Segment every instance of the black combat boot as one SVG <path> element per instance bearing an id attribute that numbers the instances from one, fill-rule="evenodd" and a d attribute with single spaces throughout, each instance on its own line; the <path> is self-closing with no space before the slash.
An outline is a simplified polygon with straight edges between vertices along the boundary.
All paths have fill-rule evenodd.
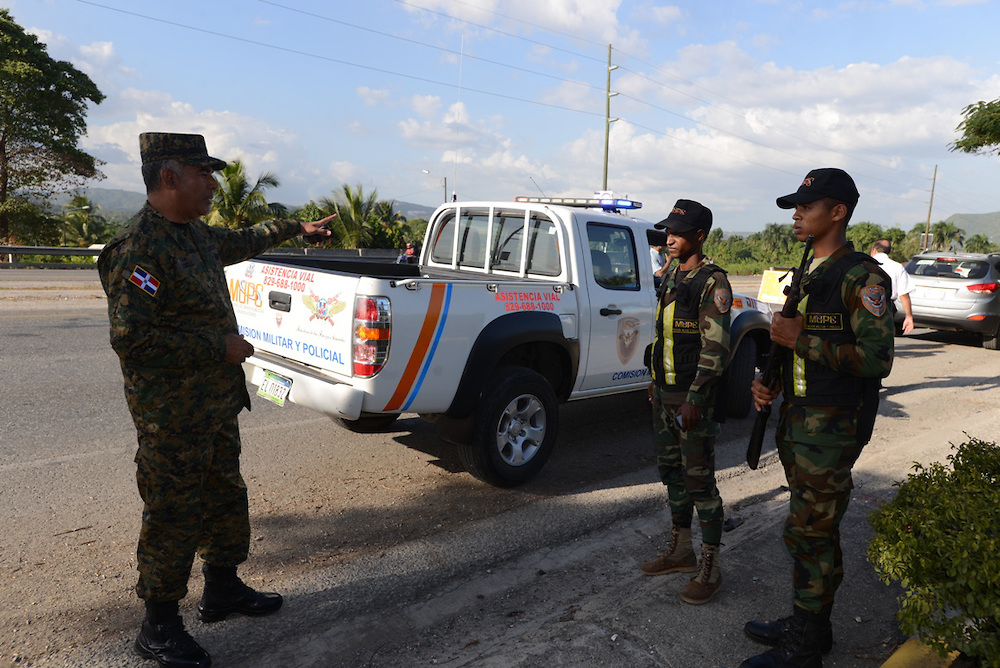
<path id="1" fill-rule="evenodd" d="M 134 644 L 135 651 L 144 658 L 156 660 L 160 666 L 167 668 L 209 668 L 211 664 L 210 655 L 184 630 L 183 621 L 178 613 L 178 603 L 174 601 L 163 603 L 146 603 L 146 616 L 139 635 Z"/>
<path id="2" fill-rule="evenodd" d="M 812 613 L 796 607 L 792 616 L 787 619 L 788 629 L 775 648 L 764 653 L 750 658 L 743 662 L 739 668 L 822 668 L 821 638 L 823 633 L 823 618 L 821 614 Z"/>
<path id="3" fill-rule="evenodd" d="M 746 623 L 744 627 L 745 634 L 753 641 L 770 646 L 777 646 L 789 631 L 791 616 L 771 621 L 763 621 L 755 620 Z M 831 651 L 833 642 L 832 637 L 832 626 L 830 620 L 832 609 L 832 604 L 824 606 L 820 616 L 821 625 L 819 642 L 821 654 L 826 655 Z"/>
<path id="4" fill-rule="evenodd" d="M 281 607 L 283 600 L 279 594 L 258 592 L 245 584 L 236 574 L 236 567 L 223 567 L 213 566 L 206 563 L 202 566 L 205 582 L 203 595 L 198 605 L 199 619 L 206 623 L 224 620 L 230 613 L 238 613 L 251 616 L 261 616 L 273 613 Z"/>

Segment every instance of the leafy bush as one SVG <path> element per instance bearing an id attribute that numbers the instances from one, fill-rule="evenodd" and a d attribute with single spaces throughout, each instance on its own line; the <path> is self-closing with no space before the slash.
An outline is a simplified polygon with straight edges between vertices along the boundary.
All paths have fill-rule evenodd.
<path id="1" fill-rule="evenodd" d="M 952 449 L 956 451 L 948 457 L 951 469 L 937 462 L 926 467 L 918 463 L 905 481 L 893 484 L 898 490 L 895 498 L 869 514 L 875 533 L 867 554 L 884 582 L 898 581 L 905 589 L 898 615 L 903 632 L 917 637 L 943 657 L 956 650 L 989 666 L 1000 667 L 1000 490 L 1000 446 L 973 438 Z"/>

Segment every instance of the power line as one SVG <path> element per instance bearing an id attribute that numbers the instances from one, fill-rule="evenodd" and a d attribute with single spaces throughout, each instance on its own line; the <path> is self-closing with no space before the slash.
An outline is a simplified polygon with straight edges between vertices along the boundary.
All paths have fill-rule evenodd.
<path id="1" fill-rule="evenodd" d="M 397 3 L 408 6 L 455 21 L 467 24 L 477 28 L 533 44 L 595 62 L 604 63 L 600 59 L 590 56 L 558 47 L 525 37 L 456 17 L 449 14 L 410 3 L 405 0 L 393 0 Z M 547 28 L 516 19 L 488 10 L 481 10 L 492 14 L 534 27 L 547 32 L 558 32 Z M 475 6 L 462 2 L 458 3 L 470 6 Z M 265 3 L 265 0 L 258 0 Z"/>
<path id="2" fill-rule="evenodd" d="M 134 12 L 88 0 L 76 0 L 81 3 L 151 21 L 247 44 L 342 65 L 380 73 L 449 88 L 458 88 L 457 84 L 450 83 L 403 73 L 291 48 L 211 30 Z M 604 114 L 520 97 L 486 90 L 465 87 L 464 90 L 484 95 L 550 108 L 603 118 Z M 565 82 L 578 83 L 570 80 L 560 79 Z"/>
<path id="3" fill-rule="evenodd" d="M 538 71 L 485 58 L 443 47 L 362 26 L 331 17 L 300 9 L 269 0 L 257 0 L 262 3 L 286 10 L 359 30 L 409 43 L 462 58 L 466 58 L 529 74 L 552 79 L 562 82 L 599 90 L 600 88 L 591 84 L 561 77 Z M 403 4 L 410 4 L 400 0 L 394 0 Z"/>

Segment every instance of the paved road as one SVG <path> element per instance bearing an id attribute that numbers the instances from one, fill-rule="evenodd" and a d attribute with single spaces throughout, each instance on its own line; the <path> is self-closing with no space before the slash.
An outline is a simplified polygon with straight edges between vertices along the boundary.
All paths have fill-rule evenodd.
<path id="1" fill-rule="evenodd" d="M 253 547 L 245 573 L 253 584 L 286 593 L 286 609 L 268 621 L 241 619 L 204 627 L 190 616 L 201 585 L 197 572 L 183 608 L 192 630 L 212 653 L 216 665 L 387 666 L 437 664 L 460 666 L 733 666 L 755 649 L 738 631 L 747 617 L 788 612 L 788 566 L 779 537 L 785 498 L 779 466 L 767 451 L 760 470 L 750 473 L 742 462 L 750 420 L 727 422 L 719 447 L 720 485 L 729 515 L 744 522 L 724 538 L 723 567 L 727 585 L 711 604 L 696 609 L 676 601 L 684 577 L 642 578 L 634 567 L 663 547 L 668 520 L 652 464 L 645 402 L 636 394 L 566 405 L 561 410 L 564 430 L 543 476 L 514 491 L 482 486 L 462 470 L 455 453 L 436 438 L 433 427 L 407 415 L 387 434 L 355 435 L 299 407 L 278 408 L 260 401 L 243 417 L 244 469 L 251 495 Z M 4 370 L 0 418 L 0 502 L 7 523 L 0 535 L 0 572 L 9 604 L 0 608 L 0 664 L 146 666 L 128 652 L 142 610 L 134 597 L 134 543 L 140 506 L 134 485 L 134 434 L 125 408 L 117 362 L 107 343 L 106 316 L 93 271 L 67 272 L 55 282 L 0 270 L 0 364 Z M 858 463 L 856 492 L 845 530 L 849 573 L 835 616 L 839 635 L 826 666 L 878 666 L 900 639 L 893 618 L 896 591 L 878 584 L 862 552 L 869 533 L 863 517 L 917 461 L 940 461 L 966 433 L 994 441 L 1000 353 L 985 351 L 954 336 L 925 333 L 898 340 L 899 359 L 888 381 L 874 439 Z"/>

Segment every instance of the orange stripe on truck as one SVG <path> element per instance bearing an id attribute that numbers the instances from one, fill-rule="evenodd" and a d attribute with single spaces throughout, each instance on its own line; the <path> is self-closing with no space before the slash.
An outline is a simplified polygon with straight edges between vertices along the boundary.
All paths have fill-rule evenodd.
<path id="1" fill-rule="evenodd" d="M 383 410 L 388 411 L 398 410 L 411 390 L 420 370 L 433 338 L 441 313 L 446 288 L 445 284 L 434 284 L 431 289 L 431 295 L 428 307 L 418 338 L 395 391 Z"/>

